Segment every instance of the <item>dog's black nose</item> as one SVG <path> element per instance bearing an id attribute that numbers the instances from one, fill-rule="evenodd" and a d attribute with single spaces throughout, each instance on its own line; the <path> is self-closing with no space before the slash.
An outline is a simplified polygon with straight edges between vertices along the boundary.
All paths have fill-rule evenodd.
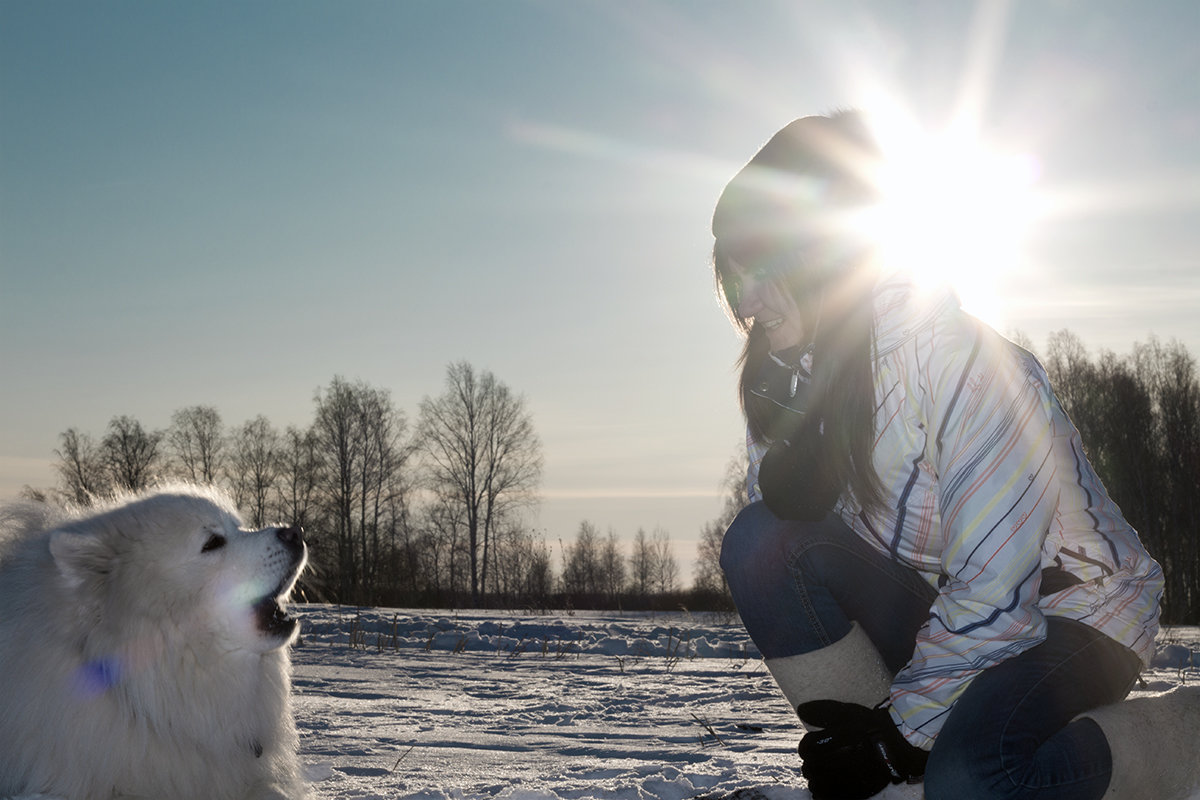
<path id="1" fill-rule="evenodd" d="M 303 543 L 303 529 L 297 525 L 285 528 L 278 528 L 277 535 L 280 540 L 286 544 L 295 546 Z"/>

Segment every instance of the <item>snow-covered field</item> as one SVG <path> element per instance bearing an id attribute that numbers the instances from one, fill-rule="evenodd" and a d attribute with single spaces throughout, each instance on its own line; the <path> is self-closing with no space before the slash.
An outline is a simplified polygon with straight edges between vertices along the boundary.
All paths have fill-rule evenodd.
<path id="1" fill-rule="evenodd" d="M 296 716 L 302 739 L 302 757 L 317 797 L 442 800 L 464 798 L 539 800 L 550 798 L 766 800 L 804 800 L 810 797 L 799 774 L 795 748 L 800 731 L 736 618 L 702 614 L 449 612 L 298 606 L 293 610 L 303 623 L 303 640 L 293 653 Z M 1150 671 L 1135 695 L 1200 680 L 1199 629 L 1181 628 L 1163 631 L 1162 665 Z M 889 788 L 883 798 L 920 798 L 919 786 Z"/>

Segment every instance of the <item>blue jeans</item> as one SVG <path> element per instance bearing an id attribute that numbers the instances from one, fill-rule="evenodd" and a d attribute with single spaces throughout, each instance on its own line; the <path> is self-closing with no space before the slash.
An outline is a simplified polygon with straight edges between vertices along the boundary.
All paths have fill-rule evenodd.
<path id="1" fill-rule="evenodd" d="M 1111 774 L 1111 754 L 1101 729 L 1089 719 L 1071 722 L 1079 713 L 1124 699 L 1140 671 L 1140 661 L 1132 651 L 1082 623 L 1049 616 L 1046 641 L 979 674 L 957 700 L 931 751 L 924 786 L 926 800 L 1008 800 L 1025 799 L 1098 800 L 1105 793 Z M 721 563 L 746 629 L 765 658 L 784 657 L 817 650 L 845 636 L 854 620 L 863 628 L 890 669 L 898 672 L 910 660 L 918 631 L 927 621 L 936 592 L 916 571 L 875 551 L 834 516 L 814 524 L 778 520 L 759 502 L 742 511 L 725 534 Z"/>

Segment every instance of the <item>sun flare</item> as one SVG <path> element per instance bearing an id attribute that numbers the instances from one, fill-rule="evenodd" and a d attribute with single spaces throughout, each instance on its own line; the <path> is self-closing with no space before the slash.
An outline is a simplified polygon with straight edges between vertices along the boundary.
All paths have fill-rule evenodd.
<path id="1" fill-rule="evenodd" d="M 996 326 L 1005 318 L 1002 285 L 1022 264 L 1024 239 L 1036 214 L 1033 188 L 1038 176 L 1038 162 L 1030 155 L 998 153 L 985 148 L 972 134 L 954 130 L 938 135 L 926 134 L 908 125 L 878 131 L 887 166 L 878 177 L 883 199 L 872 220 L 886 266 L 909 273 L 920 285 L 953 285 L 968 310 Z"/>

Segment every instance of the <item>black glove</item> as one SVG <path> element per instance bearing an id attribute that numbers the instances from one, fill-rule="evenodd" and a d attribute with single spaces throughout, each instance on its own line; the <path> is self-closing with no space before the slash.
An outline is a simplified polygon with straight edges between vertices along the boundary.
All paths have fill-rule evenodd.
<path id="1" fill-rule="evenodd" d="M 828 443 L 820 430 L 820 422 L 800 425 L 789 439 L 781 439 L 773 443 L 763 458 L 759 468 L 758 483 L 764 501 L 769 510 L 780 519 L 814 522 L 823 519 L 831 510 L 841 494 L 842 486 L 830 472 L 825 454 Z"/>
<path id="2" fill-rule="evenodd" d="M 928 753 L 910 744 L 895 726 L 885 705 L 872 709 L 860 705 L 830 700 L 819 700 L 800 704 L 798 714 L 802 722 L 822 729 L 807 733 L 800 742 L 798 752 L 803 761 L 801 771 L 815 800 L 864 800 L 880 792 L 890 783 L 894 784 L 923 776 Z"/>

